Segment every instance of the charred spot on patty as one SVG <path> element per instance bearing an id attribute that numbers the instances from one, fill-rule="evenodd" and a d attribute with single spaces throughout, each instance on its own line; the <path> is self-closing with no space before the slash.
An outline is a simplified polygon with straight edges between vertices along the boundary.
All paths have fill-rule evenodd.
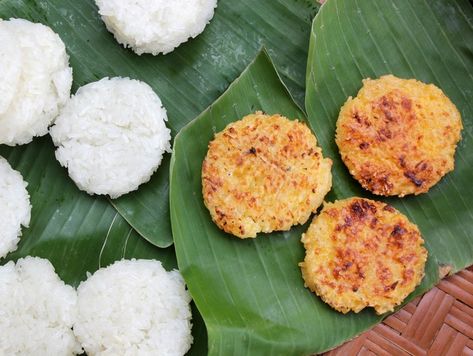
<path id="1" fill-rule="evenodd" d="M 420 187 L 421 187 L 424 182 L 423 180 L 416 177 L 415 173 L 411 171 L 408 171 L 404 173 L 404 176 L 408 178 L 415 186 Z"/>

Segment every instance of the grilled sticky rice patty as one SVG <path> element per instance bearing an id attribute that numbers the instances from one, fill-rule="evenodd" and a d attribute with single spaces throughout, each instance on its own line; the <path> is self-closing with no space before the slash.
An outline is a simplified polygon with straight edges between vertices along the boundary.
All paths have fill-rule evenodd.
<path id="1" fill-rule="evenodd" d="M 427 252 L 423 245 L 423 240 L 417 226 L 409 221 L 404 215 L 385 203 L 359 198 L 352 198 L 325 204 L 320 214 L 313 221 L 308 230 L 302 237 L 306 252 L 305 260 L 300 264 L 305 285 L 336 310 L 346 313 L 351 310 L 357 313 L 367 306 L 373 307 L 378 314 L 391 311 L 411 293 L 423 278 Z"/>
<path id="2" fill-rule="evenodd" d="M 217 226 L 227 232 L 241 238 L 256 237 L 256 233 L 288 230 L 292 225 L 305 223 L 311 214 L 321 205 L 324 197 L 331 187 L 331 160 L 323 157 L 315 137 L 306 125 L 296 120 L 292 121 L 280 115 L 267 115 L 260 112 L 256 112 L 228 125 L 225 129 L 215 135 L 215 139 L 211 141 L 202 168 L 202 181 L 204 202 Z"/>
<path id="3" fill-rule="evenodd" d="M 423 83 L 413 79 L 399 79 L 389 74 L 376 80 L 366 79 L 356 98 L 349 98 L 341 109 L 337 123 L 336 141 L 343 160 L 350 172 L 361 184 L 364 188 L 376 194 L 387 196 L 425 193 L 447 173 L 454 169 L 454 153 L 461 136 L 462 123 L 460 113 L 452 102 L 435 85 Z"/>

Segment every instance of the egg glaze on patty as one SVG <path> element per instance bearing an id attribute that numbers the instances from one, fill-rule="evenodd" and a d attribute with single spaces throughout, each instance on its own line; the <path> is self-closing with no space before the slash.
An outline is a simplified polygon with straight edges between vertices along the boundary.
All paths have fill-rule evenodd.
<path id="1" fill-rule="evenodd" d="M 202 184 L 204 202 L 217 226 L 227 232 L 241 238 L 256 237 L 256 233 L 288 230 L 292 225 L 305 223 L 313 212 L 321 205 L 324 197 L 331 187 L 331 160 L 323 157 L 315 137 L 305 124 L 296 120 L 290 120 L 280 115 L 267 115 L 260 112 L 256 112 L 228 125 L 224 130 L 216 134 L 214 140 L 209 143 L 209 148 L 202 167 Z"/>
<path id="2" fill-rule="evenodd" d="M 413 79 L 399 79 L 389 74 L 376 80 L 364 79 L 362 88 L 355 99 L 350 97 L 341 109 L 337 122 L 336 141 L 342 158 L 351 173 L 361 184 L 366 189 L 376 194 L 387 196 L 425 193 L 447 173 L 454 169 L 454 153 L 461 136 L 462 123 L 460 113 L 452 102 L 435 85 L 423 83 Z"/>
<path id="3" fill-rule="evenodd" d="M 392 310 L 407 297 L 422 280 L 428 251 L 423 247 L 423 240 L 417 226 L 409 221 L 405 216 L 387 204 L 362 198 L 352 198 L 325 204 L 321 212 L 312 222 L 308 230 L 301 238 L 306 250 L 304 262 L 300 263 L 305 286 L 318 295 L 335 310 L 345 313 L 352 311 L 357 313 L 366 307 L 373 307 L 379 315 Z"/>

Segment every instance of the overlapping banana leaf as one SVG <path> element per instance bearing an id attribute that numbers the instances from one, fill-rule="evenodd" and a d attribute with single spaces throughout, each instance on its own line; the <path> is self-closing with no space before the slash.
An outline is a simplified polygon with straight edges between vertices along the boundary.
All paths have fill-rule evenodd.
<path id="1" fill-rule="evenodd" d="M 210 139 L 230 122 L 258 109 L 300 118 L 304 116 L 279 80 L 267 56 L 262 53 L 233 84 L 226 93 L 177 136 L 171 166 L 171 218 L 179 265 L 207 325 L 210 354 L 237 354 L 241 355 L 268 354 L 300 355 L 324 351 L 356 335 L 382 319 L 370 311 L 345 315 L 335 312 L 304 288 L 297 263 L 303 259 L 303 249 L 298 239 L 306 227 L 295 227 L 290 232 L 269 234 L 250 241 L 237 240 L 219 230 L 212 222 L 202 201 L 200 169 Z M 472 92 L 473 47 L 472 8 L 467 1 L 356 1 L 328 0 L 315 19 L 311 39 L 306 101 L 310 124 L 317 134 L 325 153 L 335 160 L 333 190 L 327 198 L 331 200 L 354 195 L 369 196 L 349 175 L 341 163 L 334 142 L 334 130 L 339 108 L 349 95 L 355 95 L 364 77 L 389 73 L 435 83 L 445 90 L 462 112 L 465 129 L 456 159 L 456 169 L 426 195 L 389 200 L 420 226 L 430 253 L 424 280 L 410 298 L 424 292 L 438 282 L 441 267 L 451 267 L 455 271 L 473 263 L 473 191 L 469 184 L 473 178 L 472 105 L 468 98 Z"/>
<path id="2" fill-rule="evenodd" d="M 173 135 L 215 100 L 255 56 L 262 44 L 266 45 L 279 65 L 284 78 L 293 91 L 299 102 L 303 103 L 305 80 L 305 69 L 311 20 L 319 6 L 313 0 L 219 0 L 214 18 L 199 37 L 181 46 L 175 51 L 165 56 L 137 55 L 119 45 L 105 27 L 93 0 L 0 0 L 0 17 L 6 19 L 10 17 L 21 17 L 48 25 L 60 35 L 66 45 L 74 72 L 74 88 L 106 76 L 126 76 L 143 80 L 152 86 L 161 98 L 168 112 L 169 122 Z M 149 183 L 140 187 L 139 191 L 127 195 L 111 202 L 121 215 L 147 240 L 160 247 L 167 247 L 173 243 L 170 227 L 168 190 L 169 154 L 162 164 Z"/>
<path id="3" fill-rule="evenodd" d="M 304 251 L 299 238 L 308 225 L 296 227 L 287 232 L 264 235 L 256 239 L 240 240 L 225 233 L 216 227 L 203 203 L 201 189 L 201 165 L 207 151 L 208 142 L 229 123 L 257 110 L 262 110 L 268 113 L 280 113 L 288 117 L 306 121 L 304 114 L 294 102 L 279 78 L 267 54 L 263 51 L 238 79 L 230 86 L 229 90 L 194 121 L 181 130 L 176 139 L 171 165 L 171 218 L 178 263 L 196 303 L 205 321 L 209 336 L 209 355 L 236 355 L 270 354 L 299 355 L 324 350 L 377 323 L 381 318 L 370 311 L 354 314 L 344 315 L 331 309 L 304 287 L 298 263 L 303 260 Z M 433 282 L 429 274 L 418 291 L 426 291 L 425 287 Z M 437 275 L 433 268 L 431 275 Z"/>
<path id="4" fill-rule="evenodd" d="M 441 264 L 451 265 L 457 270 L 473 262 L 471 198 L 473 190 L 467 185 L 472 178 L 472 107 L 468 100 L 472 93 L 472 9 L 467 0 L 401 1 L 330 0 L 313 26 L 309 64 L 307 109 L 311 126 L 317 133 L 325 153 L 334 159 L 334 189 L 329 199 L 364 193 L 341 166 L 331 137 L 338 109 L 348 95 L 356 94 L 361 78 L 391 72 L 400 76 L 412 76 L 440 85 L 462 111 L 465 125 L 464 138 L 459 147 L 456 170 L 426 196 L 390 201 L 414 219 L 424 232 L 431 254 L 427 277 L 417 294 L 437 281 L 437 267 Z M 168 110 L 170 126 L 174 134 L 216 98 L 240 72 L 263 44 L 267 46 L 297 103 L 303 103 L 305 66 L 311 18 L 317 9 L 313 0 L 220 0 L 215 18 L 203 34 L 167 56 L 137 56 L 119 46 L 101 23 L 92 0 L 0 0 L 0 18 L 21 17 L 50 25 L 64 39 L 74 70 L 74 88 L 105 76 L 129 76 L 147 81 L 160 96 Z M 303 251 L 296 243 L 304 227 L 295 228 L 289 233 L 254 242 L 241 242 L 238 249 L 223 247 L 227 240 L 218 241 L 217 245 L 208 244 L 215 228 L 208 225 L 210 219 L 206 211 L 192 221 L 184 221 L 180 232 L 188 231 L 187 246 L 178 243 L 179 261 L 208 325 L 210 352 L 224 354 L 234 351 L 240 354 L 303 354 L 326 349 L 361 331 L 381 319 L 368 312 L 357 316 L 335 314 L 298 284 L 296 289 L 287 286 L 300 283 L 300 273 L 294 266 L 302 257 Z M 64 281 L 76 285 L 89 272 L 124 256 L 161 259 L 168 268 L 175 266 L 172 249 L 158 249 L 140 239 L 136 231 L 157 246 L 167 247 L 172 243 L 167 202 L 169 155 L 150 183 L 113 203 L 125 220 L 108 205 L 106 200 L 79 193 L 53 158 L 53 147 L 48 137 L 21 148 L 0 147 L 0 153 L 25 175 L 34 206 L 31 228 L 25 231 L 19 250 L 8 258 L 32 254 L 50 258 Z M 229 111 L 220 107 L 221 99 L 203 115 L 232 121 L 247 110 L 277 108 L 288 115 L 303 116 L 280 84 L 268 60 L 263 54 L 232 88 L 237 105 Z M 196 157 L 203 149 L 198 138 L 210 137 L 220 124 L 206 125 L 192 141 L 198 141 L 181 167 L 188 174 L 180 178 L 187 193 L 201 194 L 194 183 L 201 177 Z M 198 345 L 192 350 L 197 354 L 204 354 L 205 329 L 193 327 Z M 188 209 L 198 200 L 184 194 L 176 204 Z M 276 89 L 264 88 L 269 81 Z M 309 321 L 306 312 L 316 317 Z M 307 312 L 307 304 L 316 311 Z M 258 73 L 253 68 L 264 66 Z"/>

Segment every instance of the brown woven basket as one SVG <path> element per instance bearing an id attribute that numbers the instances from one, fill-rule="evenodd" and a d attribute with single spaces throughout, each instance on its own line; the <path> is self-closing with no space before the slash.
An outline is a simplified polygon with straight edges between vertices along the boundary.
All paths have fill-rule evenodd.
<path id="1" fill-rule="evenodd" d="M 429 292 L 407 304 L 404 308 L 387 318 L 380 324 L 356 338 L 325 354 L 330 356 L 361 355 L 473 355 L 473 265 L 471 267 L 443 280 Z"/>

